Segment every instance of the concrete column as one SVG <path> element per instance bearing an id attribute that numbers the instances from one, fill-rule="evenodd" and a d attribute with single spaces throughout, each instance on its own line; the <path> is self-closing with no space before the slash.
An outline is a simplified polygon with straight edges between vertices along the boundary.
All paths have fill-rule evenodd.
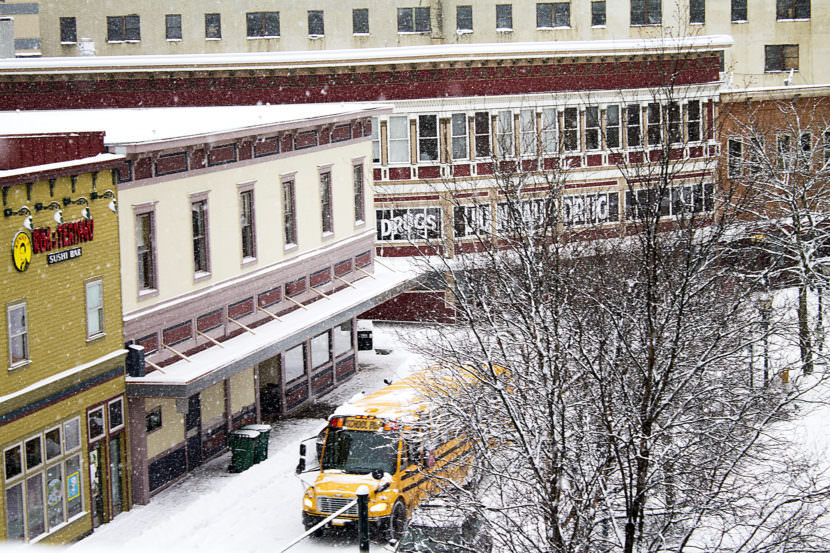
<path id="1" fill-rule="evenodd" d="M 133 504 L 145 505 L 149 503 L 150 499 L 149 477 L 148 470 L 146 424 L 145 398 L 137 397 L 127 397 L 128 409 L 130 472 L 132 500 Z"/>

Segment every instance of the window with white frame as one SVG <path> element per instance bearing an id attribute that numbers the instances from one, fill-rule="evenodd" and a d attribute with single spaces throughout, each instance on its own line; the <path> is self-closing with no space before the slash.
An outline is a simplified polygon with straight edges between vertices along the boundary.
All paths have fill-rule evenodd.
<path id="1" fill-rule="evenodd" d="M 456 7 L 456 29 L 458 33 L 469 33 L 473 31 L 473 20 L 472 5 L 460 5 Z"/>
<path id="2" fill-rule="evenodd" d="M 165 17 L 165 34 L 166 40 L 182 40 L 182 14 L 167 14 Z"/>
<path id="3" fill-rule="evenodd" d="M 681 143 L 683 139 L 682 132 L 682 124 L 680 104 L 676 102 L 670 102 L 667 109 L 668 115 L 668 126 L 669 142 L 673 144 Z"/>
<path id="4" fill-rule="evenodd" d="M 208 244 L 207 199 L 201 199 L 191 202 L 192 243 L 193 247 L 193 263 L 194 273 L 206 273 L 210 271 Z"/>
<path id="5" fill-rule="evenodd" d="M 630 7 L 630 21 L 631 25 L 660 25 L 662 20 L 662 0 L 631 0 Z"/>
<path id="6" fill-rule="evenodd" d="M 320 174 L 320 190 L 319 188 L 320 199 L 322 231 L 325 234 L 334 232 L 333 223 L 332 188 L 331 172 L 327 171 Z"/>
<path id="7" fill-rule="evenodd" d="M 367 8 L 356 8 L 352 10 L 353 35 L 369 35 L 369 17 Z"/>
<path id="8" fill-rule="evenodd" d="M 542 153 L 556 153 L 558 149 L 557 127 L 558 123 L 558 116 L 556 108 L 543 108 L 541 122 L 542 127 L 541 129 Z"/>
<path id="9" fill-rule="evenodd" d="M 618 105 L 609 105 L 606 109 L 606 130 L 605 128 L 606 146 L 609 149 L 615 149 L 620 147 L 620 109 Z"/>
<path id="10" fill-rule="evenodd" d="M 728 175 L 731 179 L 741 175 L 743 167 L 743 143 L 738 139 L 728 139 L 727 144 L 727 151 L 728 161 L 727 165 L 728 169 Z"/>
<path id="11" fill-rule="evenodd" d="M 388 121 L 389 147 L 389 151 L 388 155 L 390 163 L 408 163 L 410 159 L 409 134 L 409 124 L 407 116 L 390 116 Z"/>
<path id="12" fill-rule="evenodd" d="M 109 402 L 107 406 L 108 412 L 108 424 L 109 432 L 114 432 L 123 428 L 125 423 L 124 416 L 124 409 L 123 398 L 119 397 Z"/>
<path id="13" fill-rule="evenodd" d="M 511 157 L 515 155 L 514 144 L 514 137 L 513 116 L 512 111 L 506 110 L 498 111 L 497 122 L 497 138 L 500 157 Z"/>
<path id="14" fill-rule="evenodd" d="M 701 138 L 701 112 L 700 101 L 695 100 L 687 102 L 687 137 L 688 141 L 693 142 L 699 141 Z"/>
<path id="15" fill-rule="evenodd" d="M 476 112 L 474 115 L 474 130 L 475 158 L 482 158 L 491 156 L 490 139 L 490 117 L 489 112 Z"/>
<path id="16" fill-rule="evenodd" d="M 103 281 L 99 279 L 85 283 L 86 310 L 87 332 L 87 337 L 90 338 L 100 335 L 104 333 L 103 287 Z"/>
<path id="17" fill-rule="evenodd" d="M 221 30 L 221 14 L 217 13 L 205 13 L 205 38 L 209 40 L 216 40 L 221 39 L 222 35 Z"/>
<path id="18" fill-rule="evenodd" d="M 436 115 L 418 115 L 418 137 L 419 161 L 436 161 L 438 158 L 438 127 Z"/>
<path id="19" fill-rule="evenodd" d="M 330 349 L 330 333 L 327 331 L 316 336 L 311 339 L 311 359 L 312 369 L 315 369 L 327 363 L 331 360 Z"/>
<path id="20" fill-rule="evenodd" d="M 451 117 L 451 131 L 452 153 L 452 159 L 465 159 L 469 157 L 468 148 L 468 135 L 467 116 L 463 113 L 454 113 Z"/>
<path id="21" fill-rule="evenodd" d="M 497 31 L 502 31 L 504 32 L 513 30 L 512 4 L 496 4 L 496 23 Z"/>
<path id="22" fill-rule="evenodd" d="M 7 321 L 8 337 L 9 359 L 10 367 L 14 367 L 22 364 L 29 360 L 28 320 L 27 313 L 27 306 L 26 302 L 18 302 L 7 307 Z"/>
<path id="23" fill-rule="evenodd" d="M 607 21 L 606 14 L 606 4 L 605 0 L 601 0 L 597 1 L 591 1 L 591 18 L 592 26 L 605 26 Z"/>
<path id="24" fill-rule="evenodd" d="M 629 148 L 641 146 L 642 142 L 641 123 L 641 110 L 639 104 L 631 104 L 626 107 L 626 124 L 627 146 Z"/>
<path id="25" fill-rule="evenodd" d="M 157 286 L 157 278 L 155 266 L 155 238 L 154 215 L 151 211 L 143 213 L 137 213 L 135 218 L 136 248 L 138 271 L 137 279 L 139 292 L 149 290 L 154 290 Z"/>
<path id="26" fill-rule="evenodd" d="M 6 539 L 16 541 L 30 541 L 52 532 L 61 527 L 69 520 L 83 512 L 80 437 L 80 419 L 76 417 L 62 423 L 48 427 L 37 434 L 4 448 L 4 491 L 6 518 Z"/>
<path id="27" fill-rule="evenodd" d="M 535 156 L 537 152 L 536 113 L 534 109 L 522 109 L 519 114 L 519 144 L 521 155 L 526 156 Z"/>
<path id="28" fill-rule="evenodd" d="M 558 27 L 570 27 L 570 2 L 556 2 L 552 3 L 536 3 L 536 27 L 539 29 L 546 29 Z"/>
<path id="29" fill-rule="evenodd" d="M 256 249 L 254 219 L 254 204 L 253 189 L 241 190 L 239 196 L 240 220 L 241 254 L 243 259 L 252 259 L 256 257 Z"/>
<path id="30" fill-rule="evenodd" d="M 776 0 L 776 19 L 779 20 L 804 19 L 810 19 L 811 15 L 811 0 Z"/>
<path id="31" fill-rule="evenodd" d="M 398 33 L 423 33 L 431 31 L 430 7 L 406 7 L 404 8 L 397 8 L 397 21 Z"/>
<path id="32" fill-rule="evenodd" d="M 325 35 L 324 26 L 324 12 L 321 10 L 310 10 L 307 12 L 308 18 L 308 37 L 320 37 Z"/>
<path id="33" fill-rule="evenodd" d="M 365 221 L 365 197 L 364 174 L 364 165 L 361 163 L 353 165 L 353 186 L 354 208 L 354 213 L 355 223 L 360 223 Z"/>
<path id="34" fill-rule="evenodd" d="M 657 103 L 649 103 L 647 107 L 647 137 L 649 145 L 660 145 L 662 138 L 661 115 L 661 106 Z"/>
<path id="35" fill-rule="evenodd" d="M 371 129 L 372 151 L 373 163 L 380 163 L 381 159 L 380 134 L 379 129 L 379 122 L 378 118 L 371 118 Z"/>
<path id="36" fill-rule="evenodd" d="M 337 357 L 351 350 L 352 350 L 352 321 L 348 320 L 333 328 L 334 339 L 333 342 L 334 356 Z"/>
<path id="37" fill-rule="evenodd" d="M 574 107 L 570 108 L 565 108 L 563 116 L 563 149 L 566 151 L 575 151 L 579 149 L 579 136 L 578 113 L 578 109 Z"/>
<path id="38" fill-rule="evenodd" d="M 305 349 L 303 343 L 286 351 L 284 355 L 285 378 L 285 382 L 290 382 L 297 379 L 305 374 Z"/>
<path id="39" fill-rule="evenodd" d="M 599 111 L 598 106 L 590 106 L 585 108 L 585 143 L 586 150 L 596 150 L 600 148 L 601 144 L 600 138 L 601 134 Z"/>

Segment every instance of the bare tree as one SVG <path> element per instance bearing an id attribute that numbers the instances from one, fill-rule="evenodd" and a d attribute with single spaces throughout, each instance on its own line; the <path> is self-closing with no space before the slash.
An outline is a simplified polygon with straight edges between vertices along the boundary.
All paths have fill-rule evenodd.
<path id="1" fill-rule="evenodd" d="M 441 434 L 464 432 L 476 453 L 469 458 L 482 485 L 471 490 L 455 489 L 470 504 L 488 512 L 500 550 L 515 552 L 813 551 L 826 550 L 828 536 L 811 524 L 827 519 L 827 492 L 809 464 L 799 463 L 804 478 L 781 469 L 790 452 L 776 426 L 808 389 L 800 384 L 774 392 L 749 386 L 743 345 L 757 338 L 758 314 L 754 301 L 763 281 L 749 270 L 753 257 L 729 244 L 744 209 L 744 190 L 718 181 L 713 159 L 689 154 L 702 137 L 680 126 L 679 109 L 689 103 L 688 88 L 674 87 L 671 73 L 646 103 L 622 101 L 631 118 L 627 143 L 608 148 L 617 156 L 625 194 L 583 195 L 578 218 L 565 186 L 572 172 L 563 163 L 540 174 L 519 171 L 519 165 L 495 158 L 495 205 L 458 198 L 454 212 L 475 222 L 465 226 L 466 248 L 419 259 L 451 295 L 457 319 L 419 346 L 445 367 L 447 379 L 430 385 L 437 408 L 430 431 Z M 562 131 L 558 137 L 563 152 L 569 139 Z M 457 199 L 455 184 L 444 195 Z M 759 476 L 772 484 L 758 487 Z"/>

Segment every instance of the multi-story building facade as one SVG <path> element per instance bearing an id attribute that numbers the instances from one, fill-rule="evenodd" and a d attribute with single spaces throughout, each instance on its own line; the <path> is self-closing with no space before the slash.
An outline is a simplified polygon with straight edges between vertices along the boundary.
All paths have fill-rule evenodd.
<path id="1" fill-rule="evenodd" d="M 0 148 L 4 153 L 0 173 L 3 209 L 3 236 L 12 251 L 0 281 L 6 336 L 0 343 L 0 352 L 6 367 L 0 374 L 0 445 L 3 455 L 0 538 L 45 543 L 69 542 L 78 539 L 131 506 L 125 372 L 125 354 L 121 316 L 121 290 L 114 171 L 124 157 L 105 152 L 101 133 L 77 133 L 72 135 L 2 136 Z"/>
<path id="2" fill-rule="evenodd" d="M 780 85 L 792 69 L 795 84 L 829 82 L 830 72 L 821 61 L 828 56 L 830 28 L 830 4 L 813 0 L 624 0 L 617 2 L 586 0 L 563 0 L 547 2 L 511 2 L 504 0 L 431 0 L 424 2 L 363 0 L 332 4 L 320 2 L 268 5 L 255 0 L 242 0 L 231 5 L 217 0 L 169 3 L 162 9 L 152 0 L 125 2 L 89 2 L 85 0 L 10 0 L 0 6 L 0 15 L 13 14 L 16 24 L 18 55 L 71 56 L 94 52 L 99 55 L 235 53 L 285 51 L 313 51 L 360 48 L 382 48 L 436 44 L 469 44 L 616 40 L 630 38 L 687 37 L 721 34 L 733 35 L 736 46 L 725 53 L 723 67 L 735 87 Z"/>
<path id="3" fill-rule="evenodd" d="M 134 500 L 140 503 L 195 466 L 227 449 L 228 433 L 242 425 L 290 413 L 349 378 L 357 371 L 356 316 L 411 286 L 407 272 L 374 268 L 375 227 L 371 173 L 371 120 L 388 112 L 390 108 L 356 104 L 324 105 L 76 111 L 6 114 L 4 128 L 105 130 L 107 148 L 126 157 L 117 169 L 124 340 L 137 352 L 126 379 L 133 469 L 132 488 Z"/>

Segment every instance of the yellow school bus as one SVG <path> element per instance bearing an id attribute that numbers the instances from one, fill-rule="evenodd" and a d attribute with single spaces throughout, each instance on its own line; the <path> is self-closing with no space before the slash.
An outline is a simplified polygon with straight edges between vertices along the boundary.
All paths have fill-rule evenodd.
<path id="1" fill-rule="evenodd" d="M 356 492 L 363 484 L 369 487 L 369 517 L 374 536 L 398 539 L 404 528 L 409 514 L 422 498 L 436 489 L 434 475 L 460 482 L 466 475 L 466 457 L 469 447 L 460 435 L 448 436 L 433 443 L 421 437 L 431 433 L 422 431 L 428 426 L 429 406 L 421 391 L 430 377 L 431 369 L 414 374 L 367 396 L 352 401 L 340 407 L 329 417 L 328 424 L 308 460 L 302 445 L 299 472 L 314 472 L 314 482 L 307 487 L 303 499 L 303 524 L 309 529 L 356 498 Z M 330 522 L 331 527 L 356 524 L 358 509 L 354 506 Z"/>

